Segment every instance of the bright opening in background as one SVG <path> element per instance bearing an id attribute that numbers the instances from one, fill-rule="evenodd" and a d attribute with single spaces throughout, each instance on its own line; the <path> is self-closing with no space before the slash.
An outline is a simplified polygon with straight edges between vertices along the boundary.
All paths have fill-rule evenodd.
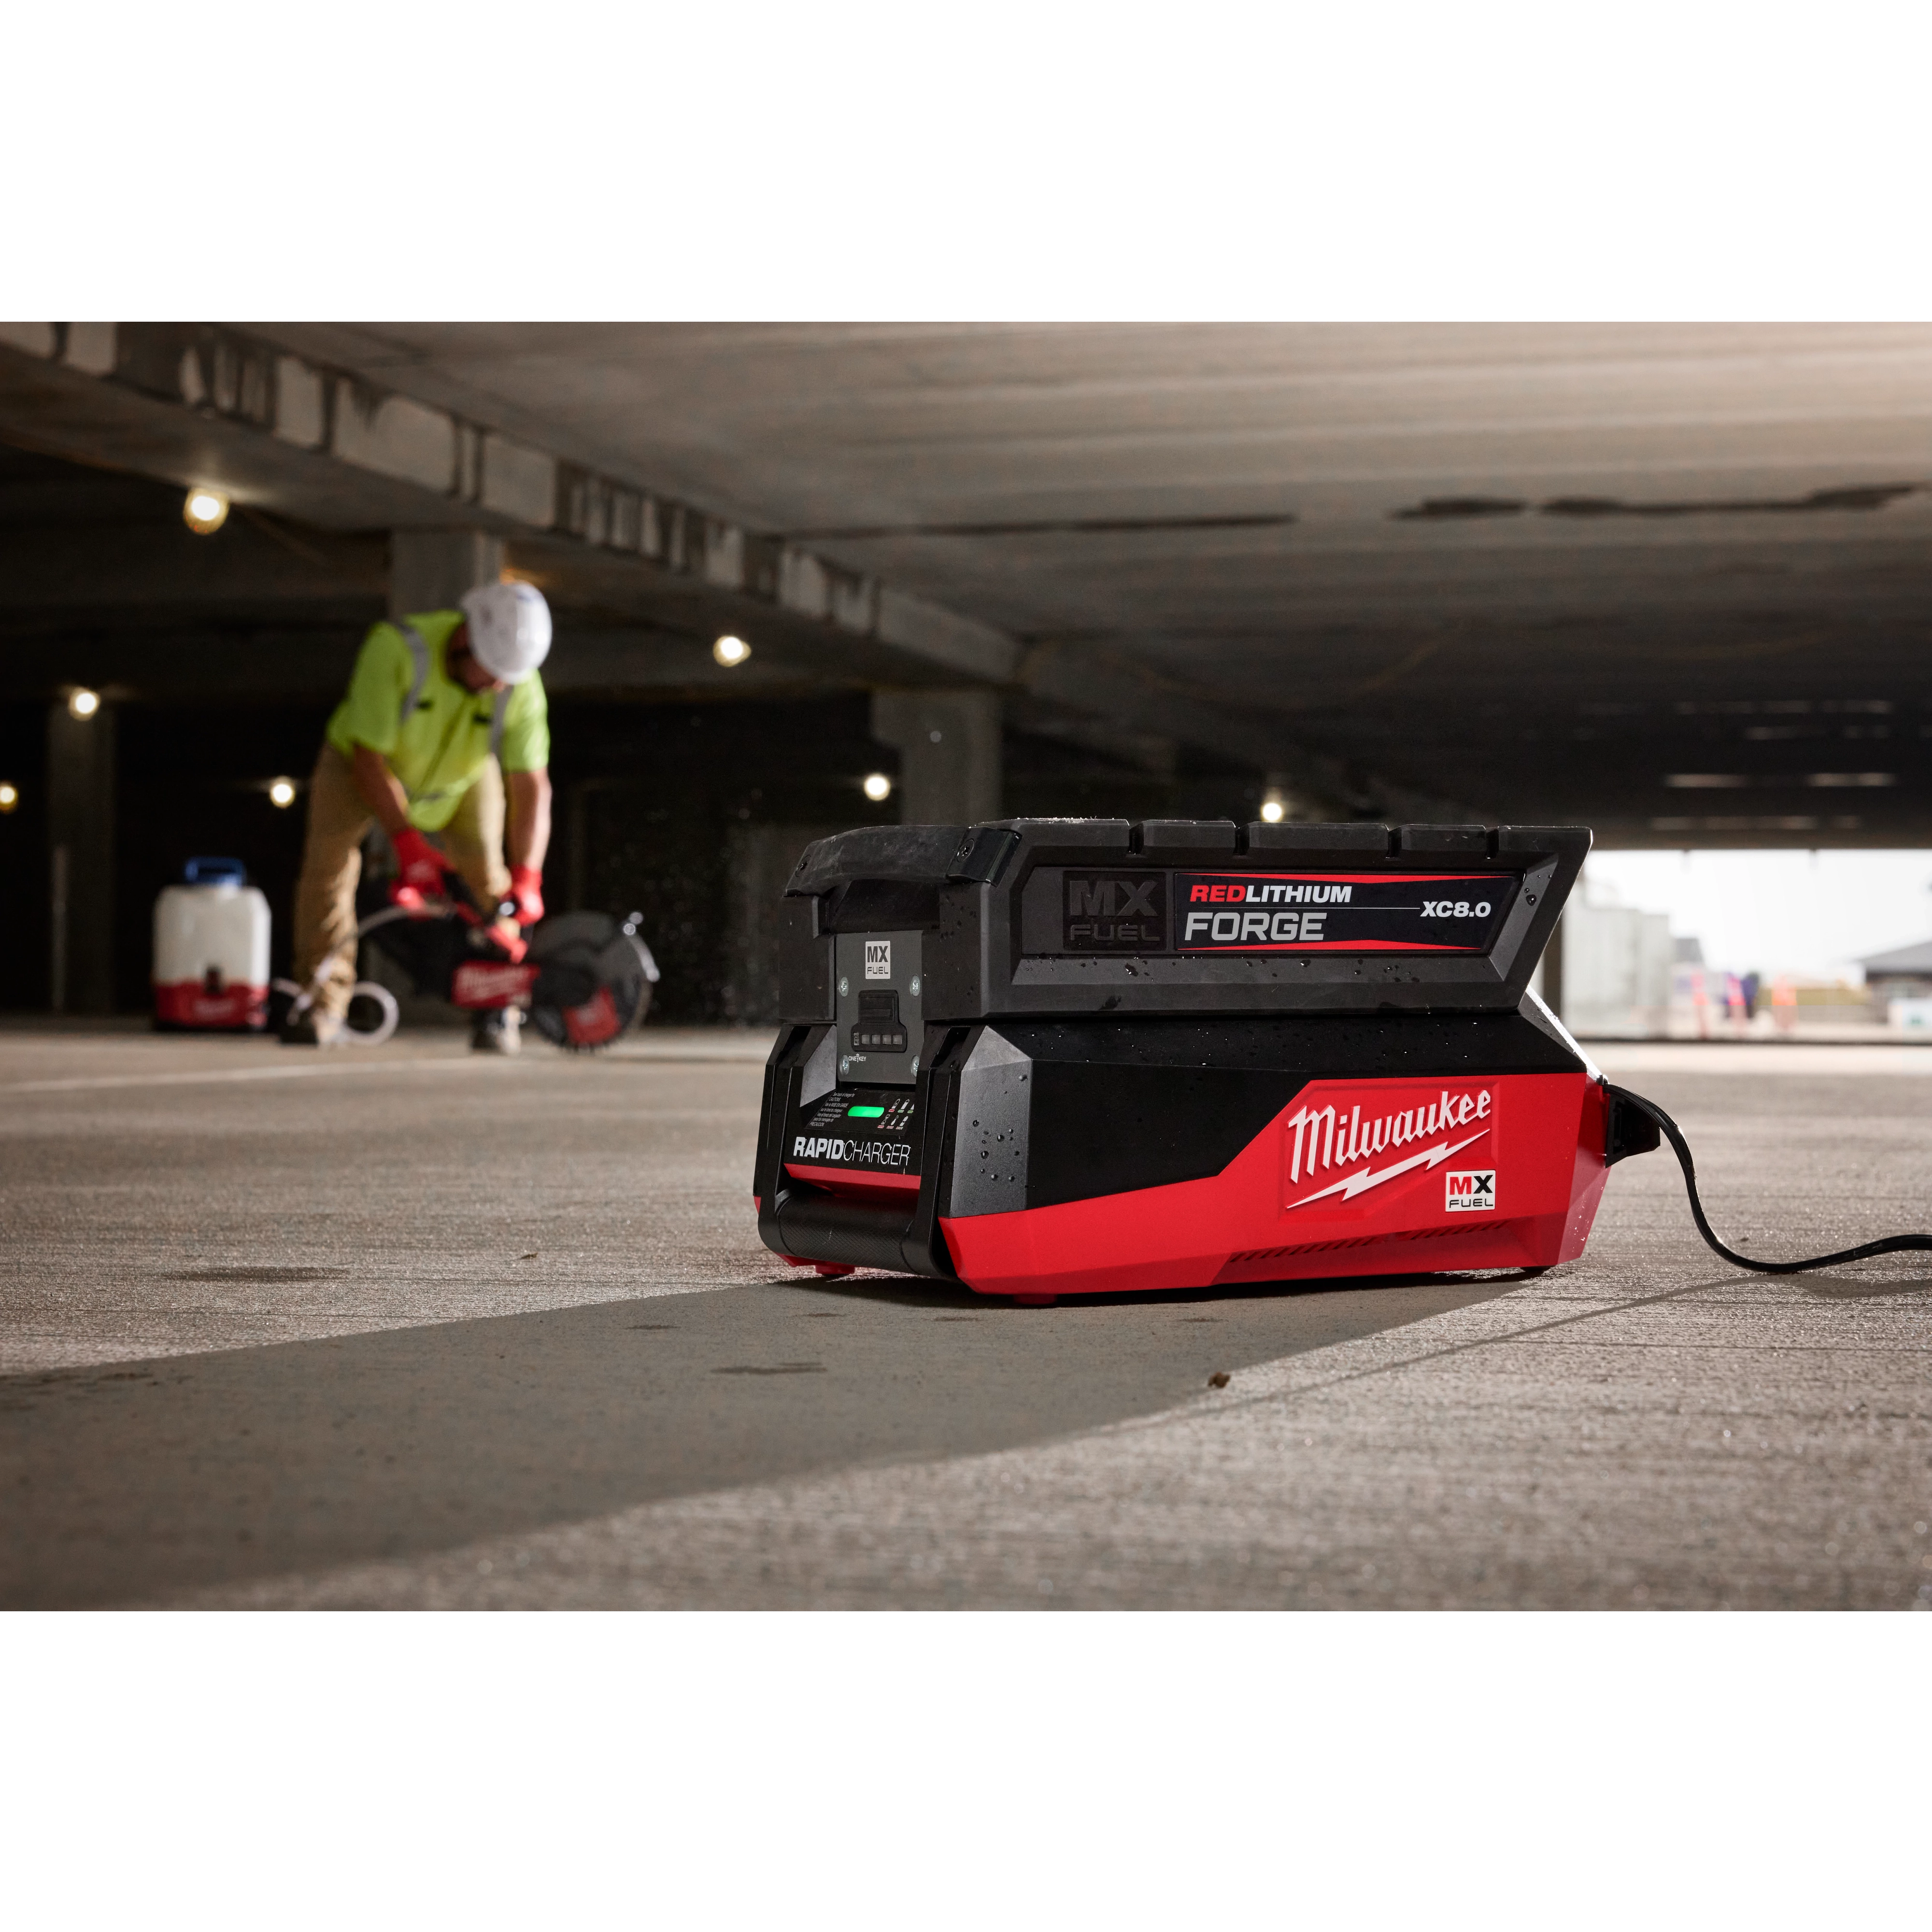
<path id="1" fill-rule="evenodd" d="M 1932 850 L 1597 850 L 1587 860 L 1579 894 L 1585 901 L 1669 914 L 1672 934 L 1698 940 L 1705 964 L 1721 970 L 1858 980 L 1860 958 L 1932 938 Z"/>
<path id="2" fill-rule="evenodd" d="M 1562 1018 L 1586 1036 L 1873 1038 L 1932 1035 L 1932 850 L 1716 850 L 1599 851 L 1592 854 L 1563 920 L 1559 995 Z"/>

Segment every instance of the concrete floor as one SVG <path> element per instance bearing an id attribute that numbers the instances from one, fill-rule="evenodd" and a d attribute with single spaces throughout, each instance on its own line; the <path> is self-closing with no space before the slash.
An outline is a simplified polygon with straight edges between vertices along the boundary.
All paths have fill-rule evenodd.
<path id="1" fill-rule="evenodd" d="M 742 1035 L 646 1034 L 607 1057 L 475 1060 L 458 1037 L 424 1032 L 374 1052 L 298 1056 L 268 1045 L 43 1027 L 0 1030 L 0 1605 L 1932 1607 L 1932 1258 L 1906 1256 L 1815 1277 L 1742 1276 L 1697 1243 L 1667 1154 L 1621 1167 L 1585 1259 L 1545 1276 L 1200 1294 L 1023 1310 L 898 1277 L 804 1281 L 757 1243 L 748 1195 L 764 1040 Z M 1690 1134 L 1719 1228 L 1764 1253 L 1807 1252 L 1932 1222 L 1932 1049 L 1690 1045 L 1601 1048 L 1606 1069 L 1670 1108 Z"/>

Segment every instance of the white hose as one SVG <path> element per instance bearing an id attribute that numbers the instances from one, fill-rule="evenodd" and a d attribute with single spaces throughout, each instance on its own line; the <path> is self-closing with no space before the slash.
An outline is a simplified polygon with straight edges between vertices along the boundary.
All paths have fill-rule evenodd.
<path id="1" fill-rule="evenodd" d="M 382 1016 L 375 1028 L 360 1030 L 350 1024 L 345 1017 L 338 1037 L 348 1045 L 381 1046 L 394 1035 L 399 1023 L 400 1011 L 398 1000 L 390 989 L 375 982 L 357 981 L 349 993 L 351 1006 L 357 998 L 366 998 L 377 1004 Z M 292 980 L 278 979 L 271 982 L 274 989 L 291 997 L 290 1018 L 298 1019 L 313 1008 L 316 988 L 304 988 Z"/>
<path id="2" fill-rule="evenodd" d="M 362 1031 L 350 1024 L 346 1016 L 340 1037 L 345 1043 L 362 1046 L 380 1046 L 395 1033 L 400 1018 L 399 1004 L 394 994 L 386 987 L 374 982 L 358 981 L 351 989 L 351 1011 L 357 998 L 373 1000 L 381 1009 L 382 1016 L 376 1028 Z"/>
<path id="3" fill-rule="evenodd" d="M 290 996 L 290 1019 L 299 1019 L 312 1009 L 330 968 L 339 956 L 358 945 L 370 931 L 398 920 L 420 916 L 405 908 L 392 907 L 380 910 L 359 923 L 355 932 L 326 954 L 306 987 L 291 980 L 277 979 L 272 982 L 272 988 Z M 365 998 L 376 1003 L 382 1017 L 375 1028 L 361 1030 L 349 1026 L 345 1018 L 339 1036 L 346 1043 L 380 1046 L 393 1036 L 400 1022 L 398 1001 L 388 989 L 375 982 L 358 980 L 351 988 L 350 998 Z"/>

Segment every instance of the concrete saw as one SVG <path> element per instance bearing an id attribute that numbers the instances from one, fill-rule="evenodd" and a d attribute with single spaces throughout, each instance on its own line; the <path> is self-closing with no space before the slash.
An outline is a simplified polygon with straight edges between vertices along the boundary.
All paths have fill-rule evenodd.
<path id="1" fill-rule="evenodd" d="M 639 914 L 634 913 L 621 923 L 608 914 L 579 910 L 552 916 L 538 926 L 530 939 L 527 962 L 538 968 L 527 1007 L 530 1022 L 548 1039 L 569 1051 L 593 1051 L 610 1042 L 646 1012 L 660 972 L 638 932 Z"/>
<path id="2" fill-rule="evenodd" d="M 525 939 L 516 935 L 514 922 L 480 917 L 452 874 L 451 902 L 411 912 L 388 904 L 382 881 L 368 881 L 358 896 L 359 932 L 404 971 L 417 992 L 445 999 L 468 1012 L 518 1008 L 544 1036 L 567 1051 L 590 1052 L 608 1046 L 646 1013 L 660 971 L 639 930 L 642 915 L 634 911 L 622 921 L 602 913 L 577 910 L 544 920 Z"/>

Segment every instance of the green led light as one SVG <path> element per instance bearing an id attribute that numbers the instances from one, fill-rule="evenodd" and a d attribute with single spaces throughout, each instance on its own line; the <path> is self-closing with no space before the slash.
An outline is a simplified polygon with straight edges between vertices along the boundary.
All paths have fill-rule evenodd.
<path id="1" fill-rule="evenodd" d="M 856 1106 L 848 1108 L 848 1118 L 878 1118 L 882 1116 L 884 1111 L 884 1107 Z"/>

